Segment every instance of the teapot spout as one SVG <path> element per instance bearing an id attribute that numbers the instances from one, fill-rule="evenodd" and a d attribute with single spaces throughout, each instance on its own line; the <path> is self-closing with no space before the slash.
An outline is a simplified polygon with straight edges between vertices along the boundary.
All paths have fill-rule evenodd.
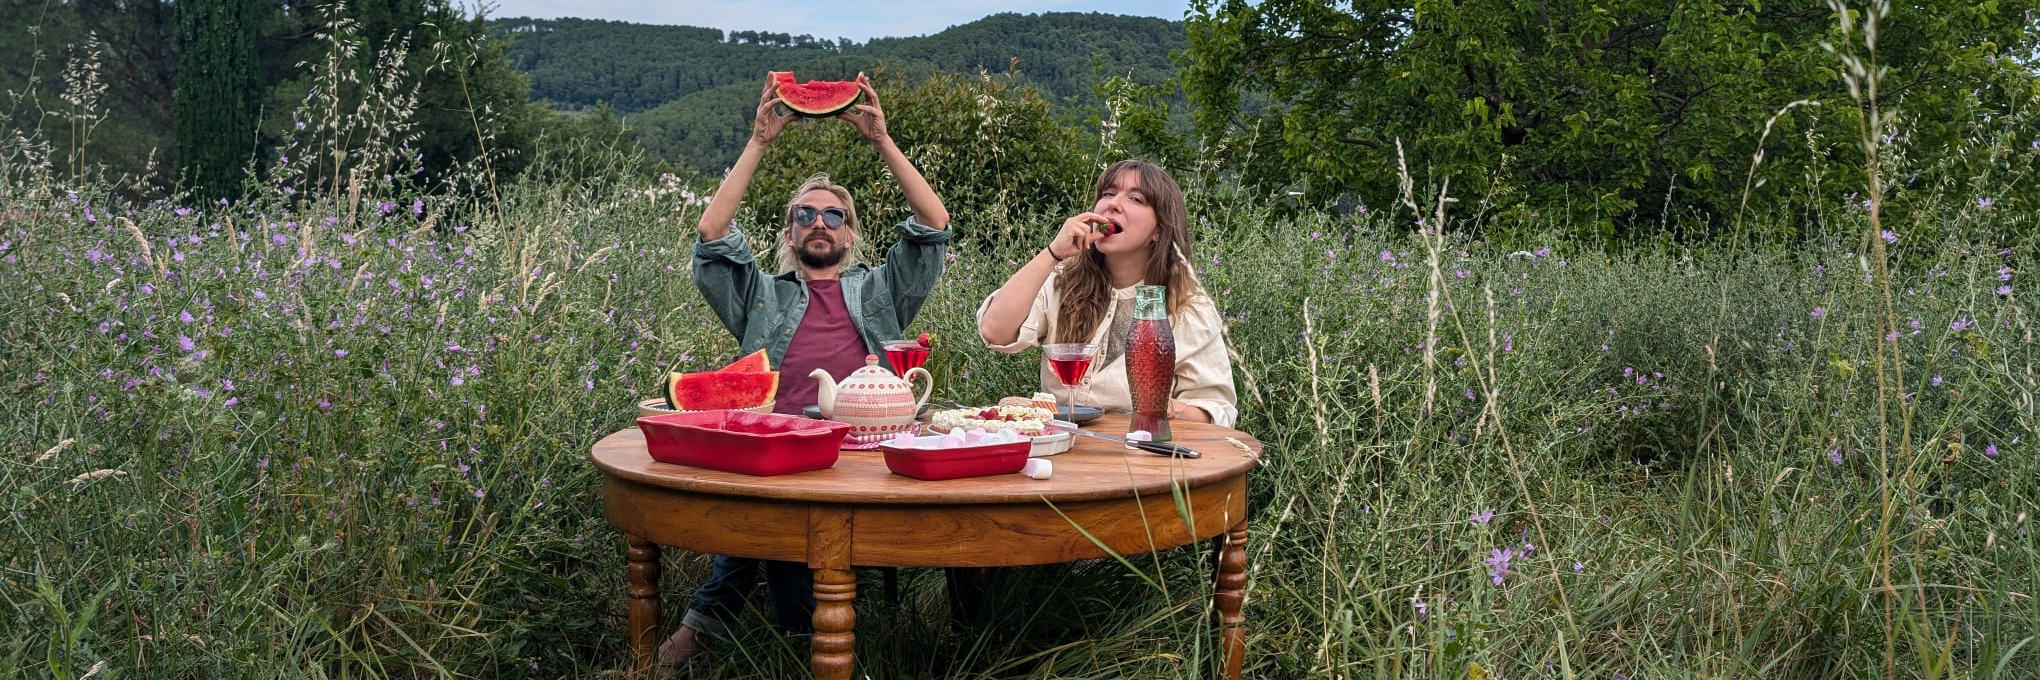
<path id="1" fill-rule="evenodd" d="M 825 419 L 833 417 L 837 385 L 833 378 L 825 369 L 816 368 L 807 376 L 817 381 L 817 402 L 818 408 Z"/>

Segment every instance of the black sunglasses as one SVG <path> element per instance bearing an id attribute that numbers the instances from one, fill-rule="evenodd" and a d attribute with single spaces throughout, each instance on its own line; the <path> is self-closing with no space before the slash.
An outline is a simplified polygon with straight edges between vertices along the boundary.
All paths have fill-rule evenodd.
<path id="1" fill-rule="evenodd" d="M 794 207 L 792 214 L 793 223 L 801 227 L 808 227 L 814 225 L 818 215 L 823 225 L 832 230 L 842 228 L 847 218 L 847 213 L 839 208 L 831 207 L 819 209 L 809 205 L 799 205 Z"/>

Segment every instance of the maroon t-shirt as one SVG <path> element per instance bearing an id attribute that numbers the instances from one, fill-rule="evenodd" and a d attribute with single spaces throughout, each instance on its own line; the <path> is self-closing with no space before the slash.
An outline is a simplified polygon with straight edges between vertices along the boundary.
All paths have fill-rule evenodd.
<path id="1" fill-rule="evenodd" d="M 825 370 L 837 383 L 864 366 L 868 351 L 851 318 L 838 280 L 811 280 L 806 282 L 809 300 L 802 320 L 795 331 L 781 364 L 779 388 L 774 409 L 777 413 L 799 415 L 804 408 L 817 403 L 818 385 L 808 374 L 818 367 Z"/>

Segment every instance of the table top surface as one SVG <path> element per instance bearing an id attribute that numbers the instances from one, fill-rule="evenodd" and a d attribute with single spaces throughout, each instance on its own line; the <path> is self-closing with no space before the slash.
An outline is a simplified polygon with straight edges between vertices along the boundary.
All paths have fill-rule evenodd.
<path id="1" fill-rule="evenodd" d="M 1051 478 L 1039 481 L 1017 473 L 926 482 L 890 472 L 878 450 L 844 450 L 834 467 L 816 471 L 762 477 L 659 462 L 649 457 L 642 432 L 635 427 L 617 432 L 596 443 L 591 452 L 592 461 L 608 476 L 687 492 L 844 504 L 981 504 L 1097 500 L 1166 493 L 1175 485 L 1193 488 L 1243 475 L 1257 464 L 1262 446 L 1257 439 L 1236 430 L 1203 423 L 1171 422 L 1174 443 L 1194 448 L 1203 455 L 1195 459 L 1174 458 L 1126 448 L 1118 443 L 1078 435 L 1071 450 L 1044 458 L 1054 463 Z M 1126 431 L 1128 416 L 1108 414 L 1084 426 L 1086 430 L 1118 435 Z"/>

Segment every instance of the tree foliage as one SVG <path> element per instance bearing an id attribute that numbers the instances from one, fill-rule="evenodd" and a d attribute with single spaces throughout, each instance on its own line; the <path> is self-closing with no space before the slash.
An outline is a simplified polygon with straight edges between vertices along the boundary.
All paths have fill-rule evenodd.
<path id="1" fill-rule="evenodd" d="M 767 71 L 792 70 L 802 78 L 844 79 L 883 68 L 905 83 L 941 74 L 999 73 L 1034 89 L 1040 97 L 1071 110 L 1099 104 L 1095 94 L 1110 78 L 1150 85 L 1164 82 L 1177 71 L 1169 56 L 1187 47 L 1181 23 L 1146 17 L 1067 13 L 1028 15 L 1002 13 L 927 36 L 875 39 L 865 43 L 778 34 L 577 19 L 538 20 L 522 18 L 496 20 L 493 29 L 512 38 L 509 59 L 530 75 L 533 95 L 558 108 L 575 109 L 606 103 L 626 116 L 650 154 L 702 171 L 719 172 L 732 162 L 749 133 L 747 114 Z"/>
<path id="2" fill-rule="evenodd" d="M 1455 196 L 1481 199 L 1501 229 L 1522 229 L 1542 213 L 1605 238 L 1671 220 L 1667 206 L 1698 224 L 1723 224 L 1737 213 L 1766 124 L 1795 101 L 1816 101 L 1775 121 L 1750 199 L 1786 210 L 1815 204 L 1805 178 L 1815 162 L 1861 163 L 1850 136 L 1857 111 L 1823 42 L 1842 43 L 1835 13 L 1823 2 L 1724 3 L 1635 0 L 1547 0 L 1530 4 L 1488 0 L 1358 0 L 1340 8 L 1315 0 L 1199 0 L 1188 21 L 1191 49 L 1184 79 L 1206 141 L 1252 185 L 1303 191 L 1307 201 L 1322 204 L 1349 197 L 1367 205 L 1388 205 L 1397 196 L 1397 142 L 1406 150 L 1409 170 L 1433 185 L 1449 177 Z M 2013 3 L 1936 0 L 1897 7 L 1881 31 L 1877 60 L 1894 66 L 1882 90 L 1887 108 L 1899 111 L 1911 147 L 1927 154 L 1954 147 L 1974 124 L 2033 96 L 2033 72 L 2017 62 L 2035 46 L 2027 15 Z"/>
<path id="3" fill-rule="evenodd" d="M 529 103 L 529 83 L 506 59 L 507 42 L 488 30 L 484 18 L 443 0 L 363 0 L 336 5 L 322 0 L 80 0 L 54 3 L 0 0 L 0 119 L 29 138 L 47 141 L 51 156 L 135 181 L 129 185 L 145 193 L 167 190 L 187 161 L 216 169 L 199 195 L 230 195 L 251 163 L 263 174 L 303 153 L 283 153 L 315 118 L 349 117 L 352 130 L 370 132 L 369 113 L 405 127 L 412 158 L 402 180 L 429 190 L 443 189 L 459 169 L 481 164 L 500 178 L 510 178 L 527 168 L 544 144 L 581 149 L 612 146 L 623 138 L 601 125 L 589 125 Z M 217 85 L 199 86 L 224 69 L 246 74 L 253 95 L 242 103 L 252 120 L 215 112 L 235 100 Z M 245 32 L 186 27 L 200 34 L 179 36 L 179 20 L 204 21 L 231 5 Z M 206 160 L 217 140 L 229 138 L 240 147 L 230 152 L 234 160 Z M 373 135 L 329 136 L 330 147 L 357 149 Z M 321 79 L 333 81 L 320 112 L 306 111 Z M 178 85 L 188 74 L 195 96 L 178 104 Z M 250 65 L 226 59 L 228 52 L 254 55 Z"/>
<path id="4" fill-rule="evenodd" d="M 201 200 L 239 196 L 243 177 L 254 156 L 261 87 L 257 59 L 256 9 L 253 0 L 182 0 L 175 5 L 178 70 L 174 103 L 177 158 L 181 182 Z"/>

